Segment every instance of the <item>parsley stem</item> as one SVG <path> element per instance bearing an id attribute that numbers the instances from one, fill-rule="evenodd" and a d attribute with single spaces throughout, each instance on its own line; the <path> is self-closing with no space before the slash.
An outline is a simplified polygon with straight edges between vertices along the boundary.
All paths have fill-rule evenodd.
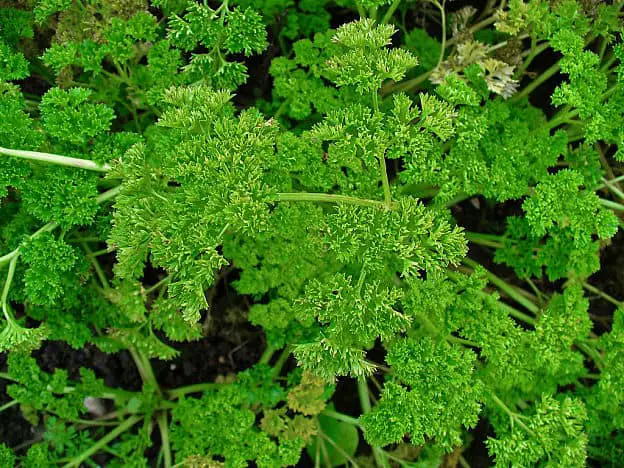
<path id="1" fill-rule="evenodd" d="M 624 211 L 624 205 L 621 204 L 613 201 L 600 198 L 599 203 L 608 208 L 610 208 L 617 211 Z"/>
<path id="2" fill-rule="evenodd" d="M 326 468 L 331 468 L 332 466 L 330 458 L 325 445 L 324 439 L 321 437 L 317 437 L 317 445 L 321 447 L 322 456 L 323 456 L 325 463 Z M 318 432 L 320 433 L 322 432 L 320 426 L 317 419 Z"/>
<path id="3" fill-rule="evenodd" d="M 458 194 L 446 202 L 444 203 L 445 207 L 450 208 L 463 201 L 467 199 L 469 199 L 473 197 L 471 194 L 462 192 Z"/>
<path id="4" fill-rule="evenodd" d="M 587 282 L 583 282 L 583 288 L 584 288 L 616 306 L 616 307 L 620 307 L 624 302 L 618 300 L 606 293 L 592 285 Z"/>
<path id="5" fill-rule="evenodd" d="M 0 407 L 0 413 L 10 408 L 19 404 L 20 402 L 17 400 L 13 400 L 1 406 Z"/>
<path id="6" fill-rule="evenodd" d="M 473 268 L 480 266 L 484 269 L 489 281 L 514 300 L 524 306 L 532 312 L 537 315 L 540 308 L 516 290 L 510 285 L 495 275 L 484 268 L 478 263 L 466 257 L 463 262 Z M 604 368 L 604 362 L 600 353 L 584 343 L 580 342 L 579 340 L 575 340 L 575 345 L 588 356 L 593 359 L 599 369 Z M 513 317 L 533 326 L 535 326 L 537 322 L 535 318 L 523 313 L 499 300 L 499 305 L 509 313 Z"/>
<path id="7" fill-rule="evenodd" d="M 533 91 L 546 81 L 559 72 L 560 68 L 559 62 L 557 62 L 540 74 L 538 78 L 534 80 L 528 85 L 519 92 L 514 95 L 509 101 L 512 102 L 516 102 L 529 95 Z"/>
<path id="8" fill-rule="evenodd" d="M 470 347 L 479 348 L 479 344 L 473 341 L 468 340 L 452 335 L 444 336 L 440 331 L 436 325 L 432 322 L 430 318 L 423 314 L 419 314 L 421 313 L 415 315 L 416 318 L 421 324 L 425 329 L 429 330 L 434 337 L 446 340 L 447 342 Z"/>
<path id="9" fill-rule="evenodd" d="M 171 277 L 170 276 L 166 276 L 155 284 L 145 289 L 145 293 L 146 295 L 150 294 L 162 286 L 166 284 L 171 281 Z"/>
<path id="10" fill-rule="evenodd" d="M 96 201 L 98 204 L 102 204 L 114 198 L 120 193 L 122 189 L 122 185 L 119 185 L 107 191 L 102 193 L 96 197 Z"/>
<path id="11" fill-rule="evenodd" d="M 9 322 L 14 323 L 14 319 L 9 311 L 8 302 L 8 295 L 15 273 L 18 256 L 11 259 L 7 275 L 2 292 L 1 300 L 0 300 L 4 317 Z"/>
<path id="12" fill-rule="evenodd" d="M 85 460 L 99 451 L 103 447 L 130 429 L 144 417 L 141 416 L 132 416 L 119 425 L 119 426 L 100 439 L 88 449 L 77 456 L 72 458 L 68 463 L 64 465 L 64 468 L 77 467 Z"/>
<path id="13" fill-rule="evenodd" d="M 357 427 L 361 427 L 360 423 L 358 419 L 336 411 L 326 409 L 321 413 L 324 415 L 336 420 L 347 423 L 353 425 Z"/>
<path id="14" fill-rule="evenodd" d="M 325 440 L 340 454 L 347 460 L 351 463 L 352 468 L 360 468 L 360 467 L 353 458 L 340 447 L 336 442 L 321 431 L 319 431 L 319 435 Z"/>
<path id="15" fill-rule="evenodd" d="M 501 301 L 498 301 L 499 306 L 505 310 L 509 315 L 525 323 L 533 326 L 537 323 L 535 318 L 518 310 L 515 308 Z"/>
<path id="16" fill-rule="evenodd" d="M 491 399 L 506 413 L 523 429 L 529 434 L 533 436 L 536 436 L 534 432 L 524 424 L 519 417 L 519 415 L 508 408 L 503 401 L 498 398 L 495 394 L 491 394 Z"/>
<path id="17" fill-rule="evenodd" d="M 400 4 L 402 0 L 394 0 L 394 1 L 390 6 L 384 15 L 382 19 L 380 24 L 386 24 L 392 17 L 394 13 Z"/>
<path id="18" fill-rule="evenodd" d="M 273 366 L 273 378 L 278 377 L 284 365 L 292 352 L 293 346 L 287 345 L 281 352 L 278 358 Z"/>
<path id="19" fill-rule="evenodd" d="M 435 68 L 439 67 L 443 61 L 445 52 L 447 39 L 446 28 L 445 0 L 442 0 L 442 4 L 437 0 L 429 0 L 439 9 L 441 16 L 442 41 L 441 43 L 439 60 Z"/>
<path id="20" fill-rule="evenodd" d="M 363 414 L 366 414 L 370 412 L 372 408 L 371 405 L 369 391 L 368 386 L 365 378 L 359 378 L 357 382 L 358 393 Z M 384 452 L 380 447 L 376 447 L 372 447 L 374 456 L 377 466 L 386 468 L 390 468 Z"/>
<path id="21" fill-rule="evenodd" d="M 0 257 L 0 267 L 10 262 L 13 258 L 19 254 L 19 249 L 16 249 L 11 252 L 5 255 Z"/>
<path id="22" fill-rule="evenodd" d="M 476 244 L 488 247 L 497 248 L 503 248 L 503 243 L 499 241 L 490 239 L 485 235 L 480 234 L 482 233 L 464 232 L 465 236 L 467 240 Z"/>
<path id="23" fill-rule="evenodd" d="M 170 468 L 172 465 L 172 459 L 171 446 L 169 438 L 168 416 L 166 411 L 161 411 L 157 417 L 157 421 L 161 438 L 161 446 L 163 450 L 164 458 L 164 464 L 165 468 Z"/>
<path id="24" fill-rule="evenodd" d="M 361 19 L 366 18 L 366 12 L 360 1 L 356 0 L 356 8 Z"/>
<path id="25" fill-rule="evenodd" d="M 381 180 L 383 187 L 384 193 L 385 205 L 387 208 L 391 208 L 392 204 L 391 194 L 389 180 L 387 172 L 385 156 L 381 155 L 379 159 L 379 163 L 381 176 Z"/>
<path id="26" fill-rule="evenodd" d="M 265 350 L 261 356 L 258 362 L 260 364 L 269 364 L 270 361 L 273 355 L 276 351 L 276 348 L 268 344 Z"/>
<path id="27" fill-rule="evenodd" d="M 535 318 L 523 312 L 522 312 L 502 301 L 498 301 L 498 305 L 502 308 L 511 316 L 525 323 L 530 325 L 535 326 L 536 322 Z M 471 273 L 475 270 L 467 268 L 465 269 L 460 267 L 460 271 L 463 271 L 467 273 Z M 484 290 L 480 293 L 486 296 L 488 295 Z"/>
<path id="28" fill-rule="evenodd" d="M 99 172 L 107 172 L 112 168 L 107 164 L 100 165 L 93 161 L 89 160 L 70 157 L 48 153 L 37 152 L 33 151 L 17 150 L 0 147 L 0 154 L 31 160 L 50 163 L 63 166 L 79 168 Z"/>
<path id="29" fill-rule="evenodd" d="M 187 394 L 192 393 L 201 393 L 205 391 L 210 390 L 217 388 L 222 385 L 218 383 L 200 383 L 177 388 L 166 391 L 170 399 L 174 400 L 179 398 Z"/>
<path id="30" fill-rule="evenodd" d="M 42 227 L 34 233 L 28 237 L 29 239 L 33 239 L 39 236 L 40 234 L 54 230 L 58 226 L 55 222 L 50 222 Z M 0 267 L 7 263 L 11 262 L 15 257 L 19 256 L 20 252 L 20 248 L 18 247 L 11 252 L 1 257 L 0 258 Z"/>
<path id="31" fill-rule="evenodd" d="M 602 371 L 604 368 L 605 364 L 604 360 L 598 350 L 579 340 L 575 340 L 574 345 L 587 356 L 593 360 L 597 368 Z"/>
<path id="32" fill-rule="evenodd" d="M 494 285 L 512 299 L 534 314 L 539 313 L 539 307 L 509 284 L 483 267 L 477 262 L 467 257 L 462 262 L 474 269 L 479 268 L 483 268 L 488 279 L 488 281 Z"/>
<path id="33" fill-rule="evenodd" d="M 159 395 L 161 391 L 159 386 L 152 367 L 148 357 L 142 352 L 135 348 L 129 348 L 129 351 L 132 357 L 144 383 L 144 384 L 152 386 Z"/>
<path id="34" fill-rule="evenodd" d="M 522 77 L 522 76 L 526 70 L 536 57 L 550 47 L 550 43 L 547 41 L 537 46 L 533 45 L 531 50 L 529 54 L 522 64 L 516 72 L 514 76 L 518 79 Z"/>
<path id="35" fill-rule="evenodd" d="M 107 278 L 105 273 L 96 257 L 94 253 L 87 243 L 81 240 L 80 239 L 80 243 L 84 250 L 95 271 L 96 275 L 100 281 L 101 284 L 104 290 L 110 290 L 110 285 Z"/>
<path id="36" fill-rule="evenodd" d="M 384 449 L 384 453 L 387 457 L 396 462 L 403 468 L 413 466 L 413 462 L 407 461 L 396 456 Z"/>
<path id="37" fill-rule="evenodd" d="M 608 184 L 616 184 L 620 182 L 624 181 L 624 175 L 620 176 L 615 178 L 608 181 L 605 179 L 603 179 L 603 183 L 593 188 L 593 191 L 596 192 L 601 189 L 606 188 Z"/>
<path id="38" fill-rule="evenodd" d="M 386 202 L 342 195 L 321 193 L 301 192 L 294 192 L 292 193 L 276 193 L 273 196 L 276 201 L 293 201 L 314 202 L 337 203 L 341 203 L 372 207 L 380 208 L 387 207 Z"/>

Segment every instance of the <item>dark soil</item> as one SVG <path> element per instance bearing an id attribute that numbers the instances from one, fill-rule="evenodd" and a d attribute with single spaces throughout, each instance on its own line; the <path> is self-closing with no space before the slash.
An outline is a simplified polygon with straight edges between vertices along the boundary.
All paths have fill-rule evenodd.
<path id="1" fill-rule="evenodd" d="M 245 299 L 235 295 L 221 283 L 213 294 L 216 298 L 210 316 L 210 326 L 205 327 L 206 334 L 203 339 L 188 343 L 168 343 L 181 352 L 177 358 L 166 362 L 155 359 L 151 361 L 157 380 L 163 389 L 214 381 L 217 376 L 225 376 L 245 370 L 257 362 L 266 345 L 263 332 L 249 323 L 246 318 Z M 92 369 L 98 378 L 103 379 L 105 384 L 113 388 L 121 388 L 131 391 L 140 391 L 142 384 L 140 376 L 130 354 L 125 351 L 108 355 L 91 345 L 76 350 L 61 342 L 49 341 L 33 354 L 43 371 L 52 372 L 58 368 L 67 369 L 70 379 L 79 379 L 79 368 L 84 367 Z M 19 407 L 15 406 L 2 412 L 0 423 L 0 442 L 12 447 L 17 447 L 39 437 L 36 430 L 21 415 Z M 8 381 L 0 378 L 0 406 L 11 400 L 6 391 Z M 0 371 L 6 372 L 6 354 L 0 353 Z"/>

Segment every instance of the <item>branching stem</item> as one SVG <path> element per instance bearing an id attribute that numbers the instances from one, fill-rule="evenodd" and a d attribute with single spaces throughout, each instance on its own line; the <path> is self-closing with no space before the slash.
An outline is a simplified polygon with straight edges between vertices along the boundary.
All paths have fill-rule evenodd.
<path id="1" fill-rule="evenodd" d="M 357 383 L 358 389 L 358 393 L 363 414 L 368 414 L 371 410 L 371 405 L 369 391 L 367 383 L 365 378 L 360 378 Z M 389 468 L 389 464 L 386 458 L 383 450 L 379 447 L 372 447 L 374 456 L 377 466 L 385 468 Z"/>
<path id="2" fill-rule="evenodd" d="M 400 4 L 402 0 L 394 0 L 394 1 L 390 6 L 384 15 L 381 21 L 381 24 L 385 24 L 389 22 L 389 21 Z"/>
<path id="3" fill-rule="evenodd" d="M 120 185 L 101 194 L 96 199 L 97 204 L 102 204 L 114 198 L 120 193 L 122 186 Z M 29 239 L 33 239 L 45 232 L 49 232 L 55 230 L 58 226 L 58 224 L 54 222 L 49 222 L 34 233 L 28 237 Z M 11 252 L 0 257 L 0 268 L 9 263 L 20 254 L 20 247 L 18 247 Z"/>
<path id="4" fill-rule="evenodd" d="M 537 437 L 535 433 L 520 419 L 519 415 L 508 408 L 503 401 L 499 399 L 495 394 L 491 394 L 493 401 L 506 413 L 510 416 L 510 418 L 529 434 L 535 437 Z"/>
<path id="5" fill-rule="evenodd" d="M 532 302 L 524 295 L 520 293 L 513 287 L 483 267 L 477 262 L 467 257 L 463 259 L 463 263 L 475 269 L 480 267 L 484 270 L 489 282 L 490 282 L 512 299 L 523 306 L 535 315 L 539 312 L 539 307 Z"/>
<path id="6" fill-rule="evenodd" d="M 2 292 L 1 301 L 2 308 L 3 314 L 7 322 L 13 322 L 13 318 L 9 311 L 8 304 L 8 295 L 13 279 L 16 267 L 18 256 L 14 256 L 11 260 L 9 264 L 9 268 Z"/>
<path id="7" fill-rule="evenodd" d="M 300 192 L 294 192 L 292 193 L 277 193 L 272 196 L 277 201 L 311 202 L 338 203 L 351 204 L 370 207 L 381 208 L 387 207 L 386 201 L 380 201 L 335 194 Z"/>
<path id="8" fill-rule="evenodd" d="M 161 444 L 164 456 L 164 468 L 170 468 L 172 465 L 172 459 L 171 446 L 169 436 L 168 417 L 166 411 L 161 411 L 158 416 L 157 421 L 161 438 Z"/>
<path id="9" fill-rule="evenodd" d="M 587 282 L 584 282 L 583 285 L 584 288 L 616 306 L 616 307 L 620 307 L 624 302 L 618 300 L 606 293 L 592 285 Z"/>
<path id="10" fill-rule="evenodd" d="M 170 390 L 166 392 L 170 399 L 174 400 L 184 396 L 191 393 L 201 393 L 205 391 L 210 390 L 221 387 L 223 384 L 215 383 L 202 383 L 177 388 Z"/>
<path id="11" fill-rule="evenodd" d="M 516 102 L 527 96 L 542 84 L 555 75 L 559 72 L 560 68 L 559 62 L 557 62 L 543 72 L 534 80 L 528 85 L 519 92 L 514 95 L 510 100 L 510 102 Z"/>
<path id="12" fill-rule="evenodd" d="M 100 165 L 93 161 L 82 159 L 47 153 L 37 152 L 33 151 L 17 150 L 0 147 L 0 154 L 25 159 L 48 163 L 64 166 L 78 168 L 100 172 L 107 172 L 112 168 L 107 164 Z"/>
<path id="13" fill-rule="evenodd" d="M 133 416 L 127 419 L 105 436 L 100 439 L 88 449 L 70 460 L 67 464 L 64 465 L 64 468 L 77 467 L 84 461 L 114 440 L 122 434 L 130 429 L 144 417 L 136 415 L 138 416 Z"/>
<path id="14" fill-rule="evenodd" d="M 336 420 L 344 422 L 353 425 L 357 427 L 361 427 L 359 420 L 350 416 L 334 411 L 325 409 L 322 414 Z"/>
<path id="15" fill-rule="evenodd" d="M 445 2 L 447 0 L 442 0 L 442 4 L 437 0 L 429 0 L 439 9 L 441 16 L 441 29 L 442 39 L 440 51 L 440 54 L 436 68 L 439 67 L 444 59 L 445 52 L 447 39 L 446 34 L 446 25 Z"/>

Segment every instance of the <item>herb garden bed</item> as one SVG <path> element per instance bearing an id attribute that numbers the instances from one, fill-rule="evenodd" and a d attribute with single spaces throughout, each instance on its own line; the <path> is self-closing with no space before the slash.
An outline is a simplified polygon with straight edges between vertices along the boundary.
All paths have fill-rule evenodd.
<path id="1" fill-rule="evenodd" d="M 352 467 L 620 466 L 624 457 L 624 233 L 624 150 L 624 2 L 585 0 L 225 0 L 0 0 L 0 468 L 61 466 L 156 467 Z"/>

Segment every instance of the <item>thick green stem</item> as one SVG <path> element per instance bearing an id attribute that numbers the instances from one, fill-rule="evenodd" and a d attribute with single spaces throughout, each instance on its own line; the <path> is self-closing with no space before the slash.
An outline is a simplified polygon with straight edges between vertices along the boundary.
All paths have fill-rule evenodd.
<path id="1" fill-rule="evenodd" d="M 152 386 L 158 394 L 161 394 L 161 390 L 159 386 L 152 367 L 148 357 L 141 352 L 134 348 L 130 348 L 129 351 L 141 376 L 143 383 L 146 385 Z"/>
<path id="2" fill-rule="evenodd" d="M 356 461 L 337 444 L 329 437 L 321 431 L 319 431 L 319 435 L 326 441 L 339 453 L 347 460 L 351 463 L 352 468 L 360 468 Z"/>
<path id="3" fill-rule="evenodd" d="M 105 290 L 109 290 L 110 286 L 107 277 L 98 260 L 94 253 L 87 243 L 87 242 L 82 241 L 80 242 L 88 257 L 102 286 Z"/>
<path id="4" fill-rule="evenodd" d="M 471 232 L 465 231 L 464 234 L 467 240 L 476 244 L 483 245 L 487 247 L 492 247 L 496 249 L 500 249 L 503 248 L 503 244 L 500 240 L 500 236 L 491 236 L 487 234 L 483 234 L 479 232 Z"/>
<path id="5" fill-rule="evenodd" d="M 361 407 L 363 414 L 367 414 L 372 410 L 371 406 L 369 392 L 367 383 L 365 378 L 360 378 L 357 383 L 358 389 L 358 393 Z M 382 449 L 379 447 L 372 447 L 374 457 L 376 462 L 379 467 L 389 468 L 389 464 Z"/>
<path id="6" fill-rule="evenodd" d="M 521 77 L 524 72 L 536 57 L 550 47 L 550 42 L 545 42 L 531 49 L 531 51 L 523 63 L 520 67 L 516 72 L 514 76 L 517 78 Z"/>
<path id="7" fill-rule="evenodd" d="M 598 351 L 594 348 L 583 342 L 578 340 L 577 339 L 574 343 L 576 347 L 580 350 L 587 356 L 593 360 L 599 370 L 603 370 L 605 363 L 602 357 Z"/>
<path id="8" fill-rule="evenodd" d="M 583 286 L 584 288 L 611 303 L 617 307 L 620 307 L 624 302 L 618 300 L 606 293 L 592 285 L 584 281 Z"/>
<path id="9" fill-rule="evenodd" d="M 535 315 L 539 312 L 539 307 L 522 294 L 518 292 L 515 288 L 504 281 L 483 267 L 477 262 L 467 257 L 462 262 L 474 269 L 481 267 L 484 270 L 489 282 L 493 284 L 504 293 L 519 304 L 523 306 Z"/>
<path id="10" fill-rule="evenodd" d="M 352 204 L 356 205 L 379 208 L 387 207 L 386 202 L 341 195 L 333 194 L 298 192 L 292 193 L 277 193 L 272 196 L 277 201 L 312 202 L 337 203 Z"/>
<path id="11" fill-rule="evenodd" d="M 13 400 L 1 406 L 0 407 L 0 413 L 10 408 L 19 404 L 19 401 L 17 400 Z"/>
<path id="12" fill-rule="evenodd" d="M 273 377 L 276 378 L 280 373 L 284 365 L 288 359 L 292 351 L 292 347 L 288 344 L 281 352 L 273 367 Z"/>
<path id="13" fill-rule="evenodd" d="M 164 457 L 164 464 L 165 468 L 170 468 L 172 465 L 172 457 L 171 446 L 169 438 L 169 434 L 168 419 L 167 412 L 163 411 L 159 413 L 157 420 L 159 428 L 161 439 L 161 446 L 163 451 Z"/>
<path id="14" fill-rule="evenodd" d="M 336 420 L 350 424 L 359 427 L 361 427 L 358 419 L 338 412 L 325 409 L 322 414 Z"/>
<path id="15" fill-rule="evenodd" d="M 608 181 L 610 183 L 618 183 L 624 181 L 624 175 L 621 175 Z M 603 182 L 603 183 L 593 188 L 593 191 L 597 191 L 607 187 L 607 183 Z"/>
<path id="16" fill-rule="evenodd" d="M 535 318 L 527 314 L 522 312 L 511 306 L 499 300 L 499 306 L 503 308 L 509 315 L 525 323 L 530 325 L 535 326 L 537 322 Z"/>
<path id="17" fill-rule="evenodd" d="M 390 209 L 392 206 L 392 201 L 391 196 L 390 185 L 388 176 L 387 171 L 385 158 L 382 154 L 379 158 L 380 174 L 381 181 L 383 186 L 384 194 L 385 206 Z"/>
<path id="18" fill-rule="evenodd" d="M 260 364 L 268 364 L 276 350 L 277 349 L 272 346 L 268 344 L 265 350 L 260 358 L 258 362 Z"/>
<path id="19" fill-rule="evenodd" d="M 14 321 L 13 317 L 9 310 L 8 303 L 8 295 L 14 276 L 17 264 L 18 256 L 16 256 L 10 261 L 7 275 L 2 292 L 1 301 L 2 311 L 4 316 L 7 321 L 13 323 Z"/>
<path id="20" fill-rule="evenodd" d="M 552 129 L 564 123 L 571 123 L 571 119 L 577 116 L 579 113 L 578 109 L 571 110 L 565 111 L 560 114 L 557 114 L 547 122 L 546 126 L 548 129 Z"/>
<path id="21" fill-rule="evenodd" d="M 362 19 L 367 17 L 366 11 L 363 7 L 360 1 L 356 0 L 356 7 L 359 15 Z"/>
<path id="22" fill-rule="evenodd" d="M 155 284 L 151 286 L 145 290 L 145 294 L 148 295 L 171 281 L 171 277 L 170 276 L 166 276 Z"/>
<path id="23" fill-rule="evenodd" d="M 613 210 L 618 211 L 624 211 L 624 205 L 621 204 L 613 201 L 600 198 L 599 202 L 604 206 Z"/>
<path id="24" fill-rule="evenodd" d="M 529 95 L 533 91 L 546 81 L 559 72 L 560 68 L 559 62 L 556 63 L 540 74 L 537 79 L 533 81 L 510 99 L 510 102 L 516 102 Z"/>
<path id="25" fill-rule="evenodd" d="M 402 0 L 394 0 L 394 1 L 388 9 L 384 15 L 381 21 L 381 24 L 386 24 L 392 17 L 394 13 L 400 4 Z"/>
<path id="26" fill-rule="evenodd" d="M 452 207 L 461 202 L 472 197 L 473 195 L 465 193 L 460 193 L 455 196 L 446 202 L 445 205 L 448 208 Z"/>
<path id="27" fill-rule="evenodd" d="M 20 252 L 19 246 L 8 254 L 4 255 L 5 256 L 0 257 L 0 267 L 6 264 L 11 262 L 15 257 L 19 256 Z M 45 232 L 50 232 L 58 227 L 57 223 L 51 222 L 41 228 L 31 235 L 29 237 L 31 240 L 37 237 L 41 234 Z"/>
<path id="28" fill-rule="evenodd" d="M 477 348 L 479 345 L 475 342 L 461 338 L 450 335 L 444 336 L 436 326 L 426 315 L 420 314 L 416 314 L 415 317 L 421 324 L 424 328 L 428 330 L 433 336 L 440 338 L 452 343 L 473 347 Z"/>
<path id="29" fill-rule="evenodd" d="M 380 178 L 382 183 L 384 194 L 384 198 L 386 207 L 390 209 L 392 205 L 391 193 L 390 188 L 390 184 L 387 172 L 386 163 L 385 157 L 383 153 L 378 157 L 379 166 L 380 170 Z M 372 99 L 374 108 L 376 112 L 379 112 L 378 94 L 376 90 L 372 94 Z"/>
<path id="30" fill-rule="evenodd" d="M 491 397 L 494 402 L 506 413 L 522 428 L 529 434 L 533 436 L 537 435 L 529 428 L 524 423 L 518 416 L 518 414 L 512 411 L 505 405 L 503 401 L 499 399 L 496 395 L 492 394 L 491 393 Z"/>
<path id="31" fill-rule="evenodd" d="M 130 429 L 143 418 L 140 416 L 132 416 L 119 425 L 119 426 L 100 439 L 88 449 L 77 456 L 72 458 L 68 463 L 64 465 L 65 468 L 76 467 L 80 466 L 80 464 L 103 448 L 122 434 Z"/>
<path id="32" fill-rule="evenodd" d="M 439 59 L 436 68 L 440 66 L 440 65 L 444 59 L 445 52 L 447 39 L 446 34 L 446 23 L 445 4 L 445 0 L 442 0 L 442 4 L 437 0 L 429 0 L 437 6 L 440 12 L 441 16 L 442 41 L 440 51 Z"/>
<path id="33" fill-rule="evenodd" d="M 214 389 L 219 388 L 223 384 L 215 383 L 199 383 L 201 384 L 196 384 L 177 388 L 166 391 L 170 399 L 177 399 L 191 393 L 201 393 L 205 391 Z"/>
<path id="34" fill-rule="evenodd" d="M 122 185 L 119 185 L 101 194 L 96 197 L 96 201 L 98 204 L 102 204 L 114 198 L 120 193 L 122 189 Z"/>
<path id="35" fill-rule="evenodd" d="M 107 172 L 112 168 L 107 164 L 99 165 L 93 161 L 53 154 L 32 151 L 18 150 L 11 149 L 0 147 L 0 154 L 25 159 L 48 163 L 64 166 L 78 168 L 100 172 Z"/>

